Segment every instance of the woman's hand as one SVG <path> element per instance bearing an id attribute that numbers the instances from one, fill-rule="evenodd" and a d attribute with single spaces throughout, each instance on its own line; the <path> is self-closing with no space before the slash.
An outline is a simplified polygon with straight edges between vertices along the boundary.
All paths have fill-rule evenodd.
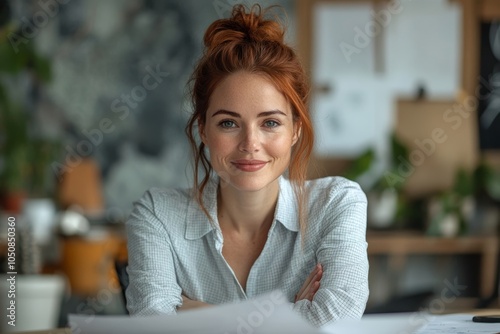
<path id="1" fill-rule="evenodd" d="M 323 269 L 321 264 L 317 264 L 313 270 L 304 283 L 302 287 L 298 293 L 295 297 L 295 301 L 293 302 L 298 302 L 299 300 L 306 299 L 312 301 L 315 294 L 318 290 L 320 286 L 320 282 L 323 273 Z"/>
<path id="2" fill-rule="evenodd" d="M 198 308 L 210 306 L 210 304 L 199 301 L 192 300 L 187 297 L 184 295 L 182 295 L 183 303 L 183 304 L 176 310 L 181 311 Z"/>

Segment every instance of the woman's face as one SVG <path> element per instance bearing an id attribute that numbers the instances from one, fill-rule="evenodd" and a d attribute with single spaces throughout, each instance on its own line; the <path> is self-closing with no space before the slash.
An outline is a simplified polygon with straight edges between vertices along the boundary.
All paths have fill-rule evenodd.
<path id="1" fill-rule="evenodd" d="M 299 133 L 299 126 L 294 122 L 291 108 L 284 95 L 279 92 L 271 81 L 262 75 L 241 71 L 232 74 L 225 78 L 216 88 L 211 96 L 206 118 L 205 124 L 200 124 L 200 135 L 203 142 L 209 150 L 211 165 L 220 177 L 221 181 L 241 191 L 255 191 L 263 189 L 276 182 L 278 177 L 284 173 L 289 165 L 292 147 L 296 143 Z"/>

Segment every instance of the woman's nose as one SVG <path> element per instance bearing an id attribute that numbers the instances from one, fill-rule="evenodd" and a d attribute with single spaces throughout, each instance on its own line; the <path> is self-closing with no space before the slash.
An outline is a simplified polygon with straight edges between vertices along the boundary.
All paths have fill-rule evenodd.
<path id="1" fill-rule="evenodd" d="M 249 128 L 242 131 L 242 137 L 240 142 L 239 149 L 243 152 L 254 153 L 259 151 L 260 143 L 258 132 L 253 129 Z"/>

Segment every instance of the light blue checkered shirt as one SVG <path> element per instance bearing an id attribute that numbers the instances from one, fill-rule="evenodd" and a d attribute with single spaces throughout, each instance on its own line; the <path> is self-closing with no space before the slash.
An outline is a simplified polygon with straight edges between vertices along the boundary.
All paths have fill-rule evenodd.
<path id="1" fill-rule="evenodd" d="M 340 177 L 331 177 L 305 182 L 309 192 L 308 215 L 308 227 L 303 244 L 299 229 L 296 200 L 291 184 L 286 178 L 280 177 L 280 192 L 274 218 L 265 246 L 249 272 L 245 292 L 241 287 L 230 267 L 222 256 L 223 237 L 217 223 L 217 180 L 212 180 L 204 190 L 204 203 L 216 223 L 212 225 L 193 197 L 190 190 L 166 189 L 151 188 L 137 203 L 127 222 L 129 262 L 128 271 L 130 283 L 126 293 L 128 311 L 133 315 L 174 314 L 182 302 L 181 294 L 185 294 L 188 298 L 212 304 L 218 304 L 242 300 L 277 289 L 281 290 L 291 303 L 316 264 L 321 262 L 324 271 L 320 288 L 312 301 L 300 300 L 292 307 L 314 325 L 319 326 L 342 318 L 360 318 L 364 311 L 368 295 L 368 268 L 366 234 L 366 196 L 356 183 Z"/>

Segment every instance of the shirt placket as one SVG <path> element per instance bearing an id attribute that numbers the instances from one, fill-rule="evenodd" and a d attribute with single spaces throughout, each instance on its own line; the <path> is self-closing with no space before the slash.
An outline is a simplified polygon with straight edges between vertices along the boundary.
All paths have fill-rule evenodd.
<path id="1" fill-rule="evenodd" d="M 214 239 L 215 245 L 217 252 L 220 257 L 221 261 L 222 261 L 229 272 L 232 278 L 233 282 L 237 285 L 240 297 L 243 299 L 247 299 L 247 295 L 238 280 L 233 270 L 227 262 L 224 257 L 222 253 L 223 243 L 223 238 L 222 234 L 220 230 L 216 230 L 216 232 L 214 235 Z"/>
<path id="2" fill-rule="evenodd" d="M 272 244 L 272 233 L 275 227 L 276 220 L 274 220 L 269 230 L 265 244 L 260 254 L 252 266 L 249 273 L 247 280 L 247 291 L 246 295 L 251 297 L 256 295 L 259 291 L 259 275 L 261 263 L 268 263 L 266 256 L 269 252 L 268 250 L 269 248 L 273 249 Z"/>

